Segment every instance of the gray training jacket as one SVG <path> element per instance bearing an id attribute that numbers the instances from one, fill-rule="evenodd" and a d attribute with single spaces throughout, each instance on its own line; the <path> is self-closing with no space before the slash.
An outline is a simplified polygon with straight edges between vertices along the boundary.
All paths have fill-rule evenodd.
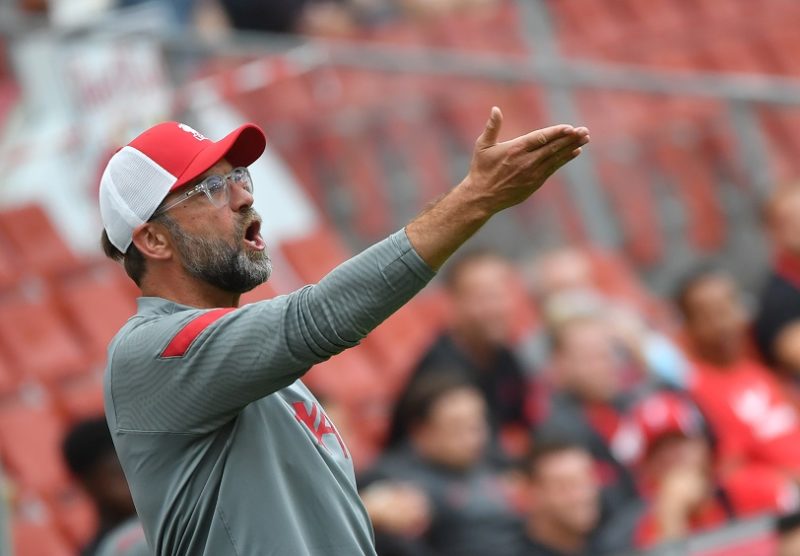
<path id="1" fill-rule="evenodd" d="M 403 229 L 336 268 L 318 283 L 288 295 L 234 309 L 198 309 L 151 297 L 138 299 L 138 312 L 122 328 L 110 343 L 105 381 L 105 408 L 112 436 L 151 550 L 158 556 L 375 555 L 371 524 L 357 493 L 351 456 L 338 432 L 299 378 L 313 365 L 357 344 L 365 335 L 422 289 L 435 274 L 413 249 Z"/>

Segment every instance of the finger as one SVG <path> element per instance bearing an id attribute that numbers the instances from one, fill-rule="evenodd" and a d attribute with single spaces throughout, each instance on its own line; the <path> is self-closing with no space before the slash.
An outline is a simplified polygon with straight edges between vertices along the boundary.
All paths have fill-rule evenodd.
<path id="1" fill-rule="evenodd" d="M 503 118 L 501 110 L 498 107 L 494 106 L 491 110 L 485 129 L 476 142 L 477 148 L 485 148 L 490 147 L 496 144 L 499 136 Z"/>
<path id="2" fill-rule="evenodd" d="M 573 149 L 565 148 L 559 155 L 554 157 L 545 165 L 539 168 L 546 180 L 562 167 L 580 155 L 582 151 L 582 147 L 578 147 Z"/>
<path id="3" fill-rule="evenodd" d="M 570 150 L 579 147 L 588 142 L 588 136 L 582 136 L 571 133 L 561 136 L 544 145 L 530 152 L 526 151 L 526 156 L 533 156 L 539 163 L 543 163 L 550 158 L 555 156 L 559 156 L 565 149 Z"/>
<path id="4" fill-rule="evenodd" d="M 560 125 L 552 126 L 533 131 L 517 138 L 513 142 L 519 144 L 524 150 L 531 151 L 535 150 L 563 136 L 571 135 L 575 130 L 572 126 L 562 124 Z"/>
<path id="5" fill-rule="evenodd" d="M 535 131 L 519 138 L 520 142 L 523 144 L 523 148 L 529 152 L 533 152 L 542 148 L 549 147 L 552 142 L 557 140 L 562 137 L 573 137 L 577 138 L 585 136 L 588 136 L 589 130 L 584 127 L 575 128 L 569 125 L 561 125 Z"/>

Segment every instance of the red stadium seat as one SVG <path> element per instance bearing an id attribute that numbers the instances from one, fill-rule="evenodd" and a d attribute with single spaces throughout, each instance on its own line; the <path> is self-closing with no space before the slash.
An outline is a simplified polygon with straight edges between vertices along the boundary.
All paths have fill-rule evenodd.
<path id="1" fill-rule="evenodd" d="M 13 555 L 18 556 L 74 556 L 76 552 L 75 547 L 70 544 L 59 531 L 56 523 L 46 505 L 39 500 L 23 502 L 12 518 Z"/>
<path id="2" fill-rule="evenodd" d="M 18 377 L 8 362 L 7 358 L 4 354 L 0 353 L 0 399 L 16 391 L 18 384 Z"/>
<path id="3" fill-rule="evenodd" d="M 599 153 L 597 158 L 599 178 L 614 208 L 624 234 L 623 244 L 626 251 L 638 262 L 645 265 L 655 264 L 660 261 L 664 254 L 663 236 L 661 232 L 657 205 L 652 193 L 649 176 L 645 168 L 636 161 L 619 159 L 614 160 L 611 153 Z"/>
<path id="4" fill-rule="evenodd" d="M 71 327 L 85 347 L 93 362 L 105 362 L 108 343 L 129 317 L 136 313 L 135 299 L 120 284 L 118 275 L 119 269 L 108 265 L 100 265 L 83 272 L 69 275 L 59 280 L 56 286 L 56 300 Z"/>
<path id="5" fill-rule="evenodd" d="M 281 245 L 281 251 L 299 277 L 307 283 L 316 283 L 336 266 L 350 257 L 350 253 L 341 242 L 333 229 L 321 226 L 311 234 L 299 239 L 286 240 Z"/>
<path id="6" fill-rule="evenodd" d="M 242 295 L 240 301 L 240 305 L 244 305 L 250 303 L 270 299 L 276 296 L 277 294 L 274 289 L 271 282 L 267 282 Z"/>
<path id="7" fill-rule="evenodd" d="M 69 420 L 75 420 L 95 417 L 104 413 L 103 367 L 98 367 L 92 372 L 62 381 L 50 390 L 55 399 L 55 403 Z"/>
<path id="8" fill-rule="evenodd" d="M 87 495 L 76 485 L 69 485 L 68 487 L 50 497 L 49 506 L 61 532 L 74 546 L 83 547 L 91 540 L 96 531 L 98 519 L 94 505 Z"/>
<path id="9" fill-rule="evenodd" d="M 0 231 L 14 251 L 15 258 L 23 270 L 32 273 L 42 275 L 53 275 L 78 267 L 78 260 L 62 237 L 53 225 L 44 210 L 39 205 L 27 205 L 0 212 Z"/>
<path id="10" fill-rule="evenodd" d="M 57 310 L 52 305 L 40 286 L 18 291 L 0 300 L 0 345 L 9 357 L 9 362 L 21 377 L 51 382 L 85 372 L 89 367 L 89 361 L 77 338 Z"/>
<path id="11" fill-rule="evenodd" d="M 68 483 L 68 474 L 60 452 L 60 446 L 64 430 L 63 424 L 54 409 L 41 395 L 37 395 L 38 400 L 29 401 L 21 399 L 0 405 L 0 450 L 7 465 L 7 470 L 16 482 L 39 493 L 52 493 L 57 491 Z"/>
<path id="12" fill-rule="evenodd" d="M 0 291 L 12 287 L 18 282 L 20 269 L 17 268 L 17 263 L 14 258 L 10 246 L 0 236 Z"/>
<path id="13" fill-rule="evenodd" d="M 686 211 L 688 219 L 688 233 L 690 241 L 698 250 L 711 251 L 720 249 L 725 239 L 725 220 L 716 195 L 716 180 L 711 170 L 689 145 L 678 146 L 661 141 L 655 147 L 655 158 L 661 172 L 673 179 L 673 184 Z"/>

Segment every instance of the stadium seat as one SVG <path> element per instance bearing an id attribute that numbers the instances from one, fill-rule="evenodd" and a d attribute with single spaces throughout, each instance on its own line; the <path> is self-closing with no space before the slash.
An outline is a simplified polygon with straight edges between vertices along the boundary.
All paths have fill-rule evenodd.
<path id="1" fill-rule="evenodd" d="M 15 392 L 18 384 L 18 377 L 8 362 L 6 356 L 0 351 L 0 399 Z"/>
<path id="2" fill-rule="evenodd" d="M 651 190 L 650 178 L 645 168 L 636 161 L 623 159 L 619 157 L 615 160 L 612 153 L 599 152 L 597 159 L 599 179 L 611 203 L 624 235 L 623 246 L 626 252 L 639 263 L 647 266 L 659 262 L 664 255 L 663 234 L 660 228 L 660 218 L 657 205 Z"/>
<path id="3" fill-rule="evenodd" d="M 28 401 L 24 396 L 14 401 L 9 401 L 0 405 L 0 453 L 6 463 L 7 471 L 18 484 L 42 494 L 53 493 L 68 484 L 68 474 L 62 459 L 60 448 L 64 427 L 57 413 L 44 396 L 38 394 Z"/>
<path id="4" fill-rule="evenodd" d="M 75 547 L 60 533 L 47 505 L 38 500 L 27 500 L 22 502 L 12 517 L 12 523 L 13 555 L 18 556 L 74 556 L 76 552 Z"/>
<path id="5" fill-rule="evenodd" d="M 19 278 L 19 269 L 11 251 L 10 247 L 0 236 L 0 291 L 13 287 L 17 282 Z"/>
<path id="6" fill-rule="evenodd" d="M 408 375 L 421 356 L 434 339 L 441 326 L 432 319 L 426 319 L 424 313 L 419 309 L 424 300 L 415 299 L 395 313 L 368 335 L 363 342 L 363 347 L 375 361 L 380 379 L 388 389 L 395 393 L 406 383 Z"/>
<path id="7" fill-rule="evenodd" d="M 273 287 L 271 282 L 266 282 L 257 287 L 253 290 L 242 295 L 240 301 L 240 306 L 246 304 L 264 300 L 274 298 L 277 294 Z"/>
<path id="8" fill-rule="evenodd" d="M 23 271 L 39 275 L 55 275 L 78 267 L 78 259 L 58 232 L 41 206 L 32 204 L 6 210 L 0 213 L 0 232 L 13 250 L 14 257 Z"/>
<path id="9" fill-rule="evenodd" d="M 56 308 L 51 304 L 42 284 L 36 285 L 30 283 L 27 288 L 18 290 L 0 299 L 0 346 L 8 356 L 8 361 L 20 376 L 27 379 L 35 379 L 50 383 L 66 377 L 78 375 L 89 369 L 89 360 L 77 338 Z"/>
<path id="10" fill-rule="evenodd" d="M 105 361 L 108 344 L 119 329 L 136 311 L 135 299 L 125 289 L 121 288 L 117 274 L 119 269 L 110 265 L 99 265 L 84 271 L 60 278 L 55 287 L 57 305 L 62 311 L 71 328 L 80 340 L 94 363 L 101 363 Z"/>
<path id="11" fill-rule="evenodd" d="M 280 244 L 281 251 L 299 277 L 307 283 L 316 283 L 324 276 L 339 264 L 349 258 L 350 254 L 346 247 L 342 244 L 334 230 L 321 225 L 316 231 L 302 238 L 287 240 Z"/>
<path id="12" fill-rule="evenodd" d="M 95 417 L 104 413 L 104 401 L 103 378 L 104 367 L 100 366 L 88 373 L 61 381 L 50 390 L 58 407 L 70 421 L 79 419 Z"/>
<path id="13" fill-rule="evenodd" d="M 721 248 L 725 239 L 725 219 L 718 202 L 715 190 L 717 186 L 715 177 L 703 160 L 699 159 L 690 145 L 674 145 L 663 140 L 655 145 L 655 160 L 663 174 L 672 178 L 676 193 L 686 212 L 688 223 L 687 233 L 691 244 L 701 251 L 713 251 Z"/>
<path id="14" fill-rule="evenodd" d="M 93 504 L 86 494 L 75 484 L 71 484 L 50 497 L 49 505 L 60 532 L 75 546 L 82 547 L 89 542 L 96 531 L 98 518 Z"/>

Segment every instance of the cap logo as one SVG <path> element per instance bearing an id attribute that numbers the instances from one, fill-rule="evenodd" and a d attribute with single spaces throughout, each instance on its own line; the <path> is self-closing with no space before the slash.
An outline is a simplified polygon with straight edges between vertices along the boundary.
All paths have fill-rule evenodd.
<path id="1" fill-rule="evenodd" d="M 190 134 L 199 141 L 208 140 L 205 136 L 196 130 L 189 126 L 179 122 L 178 127 L 182 130 Z"/>

